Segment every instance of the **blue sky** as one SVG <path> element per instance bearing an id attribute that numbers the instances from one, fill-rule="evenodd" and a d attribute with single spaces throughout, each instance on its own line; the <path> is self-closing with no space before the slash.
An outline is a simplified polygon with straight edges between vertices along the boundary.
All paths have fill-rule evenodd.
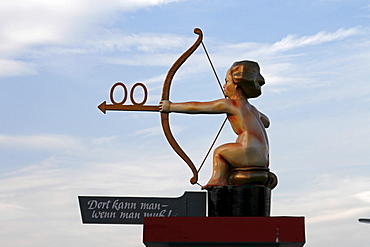
<path id="1" fill-rule="evenodd" d="M 271 169 L 279 178 L 279 186 L 273 191 L 272 215 L 306 216 L 306 246 L 369 246 L 368 225 L 358 223 L 357 218 L 370 216 L 370 174 L 368 154 L 370 139 L 369 87 L 370 69 L 370 5 L 368 1 L 336 0 L 291 1 L 191 0 L 177 1 L 163 0 L 61 1 L 0 1 L 0 4 L 0 163 L 0 238 L 3 246 L 142 246 L 142 226 L 82 225 L 77 202 L 77 195 L 154 196 L 181 196 L 185 190 L 200 190 L 199 186 L 190 185 L 191 172 L 168 144 L 161 130 L 159 114 L 154 112 L 108 112 L 105 116 L 96 108 L 100 103 L 109 100 L 109 90 L 116 81 L 123 81 L 129 88 L 137 82 L 143 82 L 150 90 L 147 104 L 156 105 L 160 99 L 162 83 L 170 66 L 196 39 L 192 29 L 199 27 L 204 31 L 204 42 L 222 81 L 232 62 L 245 59 L 257 61 L 266 80 L 262 96 L 250 102 L 271 118 L 271 126 L 268 130 L 271 153 Z M 199 49 L 181 68 L 174 79 L 170 99 L 175 102 L 218 99 L 222 95 L 203 51 Z M 223 116 L 171 114 L 171 125 L 177 140 L 198 167 L 223 120 Z M 206 184 L 212 171 L 209 158 L 200 173 L 200 184 Z M 217 144 L 234 141 L 235 136 L 226 124 Z"/>

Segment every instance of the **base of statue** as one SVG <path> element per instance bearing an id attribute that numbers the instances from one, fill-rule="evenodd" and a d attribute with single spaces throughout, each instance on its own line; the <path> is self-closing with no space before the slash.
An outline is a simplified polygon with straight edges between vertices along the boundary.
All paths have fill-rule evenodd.
<path id="1" fill-rule="evenodd" d="M 302 247 L 305 243 L 305 234 L 304 217 L 144 217 L 143 241 L 146 247 L 183 247 L 187 246 L 196 247 L 267 247 L 273 246 L 290 247 Z"/>
<path id="2" fill-rule="evenodd" d="M 271 193 L 271 189 L 264 186 L 256 185 L 228 185 L 226 186 L 215 186 L 208 189 L 208 216 L 211 217 L 256 217 L 260 216 L 263 217 L 270 216 Z"/>

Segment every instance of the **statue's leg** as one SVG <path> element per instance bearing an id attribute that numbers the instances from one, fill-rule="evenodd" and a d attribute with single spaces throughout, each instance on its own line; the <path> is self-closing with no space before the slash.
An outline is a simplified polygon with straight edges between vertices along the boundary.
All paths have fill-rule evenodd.
<path id="1" fill-rule="evenodd" d="M 214 186 L 218 186 L 229 185 L 228 181 L 230 174 L 230 164 L 231 156 L 238 156 L 238 153 L 245 157 L 245 149 L 243 153 L 242 145 L 235 143 L 225 144 L 220 146 L 215 149 L 213 157 L 213 170 L 211 178 L 207 184 L 201 188 L 205 189 Z M 233 157 L 234 161 L 237 157 Z M 239 160 L 245 160 L 245 158 Z"/>

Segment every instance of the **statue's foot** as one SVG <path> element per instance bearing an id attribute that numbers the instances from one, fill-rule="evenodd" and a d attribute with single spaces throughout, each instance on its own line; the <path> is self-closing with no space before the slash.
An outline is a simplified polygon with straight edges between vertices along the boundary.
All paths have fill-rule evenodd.
<path id="1" fill-rule="evenodd" d="M 201 190 L 202 188 L 202 190 L 205 189 L 210 189 L 211 187 L 218 186 L 223 186 L 228 184 L 224 181 L 218 180 L 210 180 L 206 185 L 202 186 Z"/>
<path id="2" fill-rule="evenodd" d="M 201 187 L 202 190 L 208 189 L 214 186 L 212 185 L 207 184 Z"/>

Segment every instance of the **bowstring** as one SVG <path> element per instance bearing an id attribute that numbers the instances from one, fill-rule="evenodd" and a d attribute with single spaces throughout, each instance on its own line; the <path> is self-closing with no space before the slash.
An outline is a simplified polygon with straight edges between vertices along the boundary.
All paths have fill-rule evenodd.
<path id="1" fill-rule="evenodd" d="M 210 62 L 211 67 L 216 78 L 222 92 L 225 98 L 226 98 L 225 93 L 224 95 L 224 91 L 219 78 L 214 66 L 211 59 L 203 42 L 203 40 L 201 43 L 207 57 L 209 62 Z"/>
<path id="2" fill-rule="evenodd" d="M 221 126 L 209 149 L 208 149 L 207 153 L 202 162 L 200 166 L 197 171 L 199 173 L 208 157 L 208 156 L 217 140 L 223 128 L 226 123 L 227 117 L 226 117 Z M 203 42 L 201 42 L 203 49 L 204 50 L 210 64 L 214 74 L 216 78 L 222 92 L 225 98 L 226 98 L 224 91 L 217 73 L 211 59 Z M 200 185 L 199 183 L 196 184 Z"/>
<path id="3" fill-rule="evenodd" d="M 197 171 L 199 174 L 199 172 L 203 166 L 208 157 L 208 156 L 217 140 L 223 128 L 226 123 L 227 118 L 225 118 L 219 130 L 210 147 L 207 152 L 207 153 L 202 162 L 200 166 Z"/>

